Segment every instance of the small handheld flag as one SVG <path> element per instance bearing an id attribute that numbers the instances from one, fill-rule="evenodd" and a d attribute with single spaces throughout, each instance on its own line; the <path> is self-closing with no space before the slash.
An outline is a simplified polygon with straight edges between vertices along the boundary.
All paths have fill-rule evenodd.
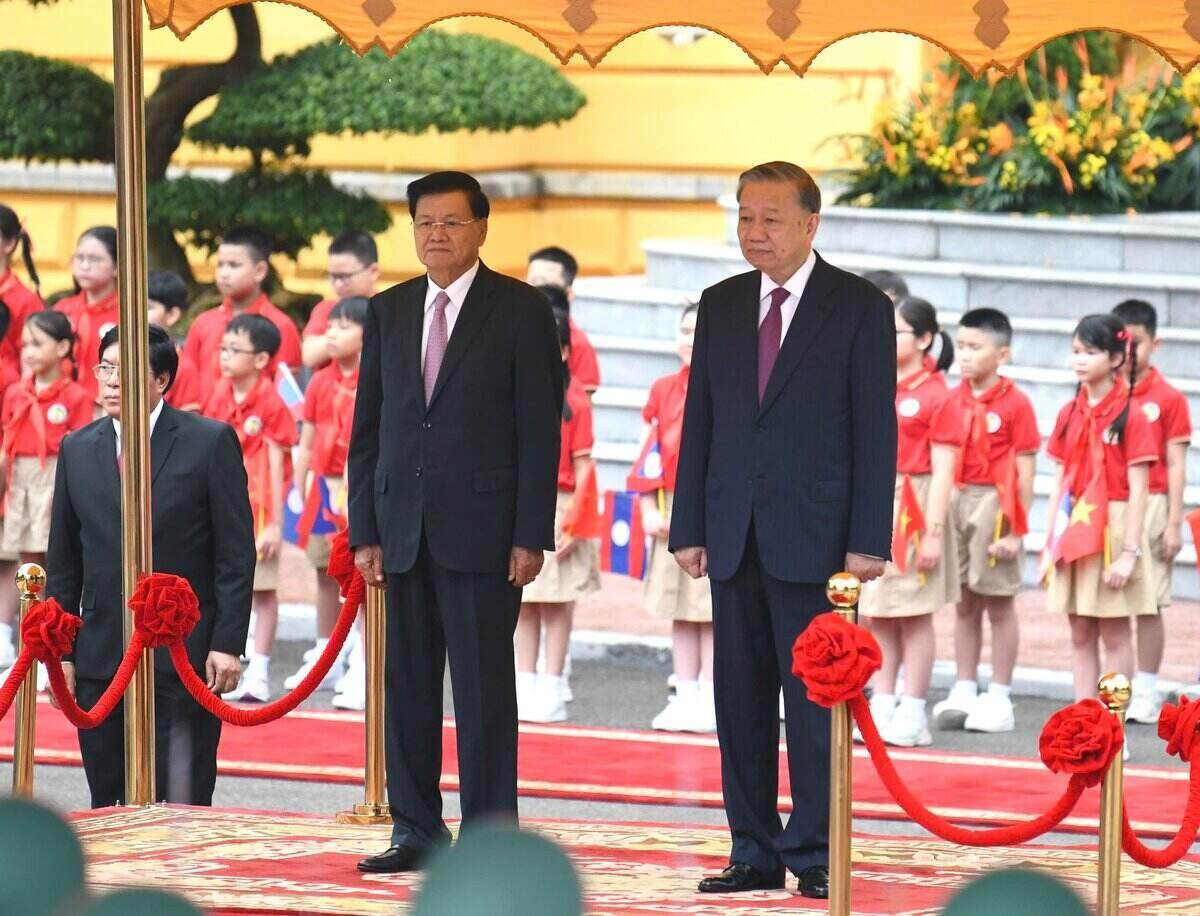
<path id="1" fill-rule="evenodd" d="M 294 484 L 289 490 L 284 503 L 283 534 L 284 540 L 302 547 L 306 546 L 308 538 L 313 535 L 322 536 L 336 534 L 338 527 L 334 520 L 338 514 L 334 510 L 331 493 L 324 479 L 317 475 L 307 499 Z"/>
<path id="2" fill-rule="evenodd" d="M 592 539 L 605 537 L 606 527 L 600 513 L 598 488 L 594 466 L 589 466 L 586 472 L 582 487 L 577 490 L 570 509 L 563 525 L 563 529 L 577 539 Z"/>
<path id="3" fill-rule="evenodd" d="M 285 363 L 279 363 L 276 368 L 276 385 L 277 391 L 284 403 L 288 408 L 294 419 L 298 421 L 302 420 L 304 404 L 304 394 L 291 371 Z"/>
<path id="4" fill-rule="evenodd" d="M 1051 556 L 1055 563 L 1070 563 L 1087 556 L 1104 553 L 1107 528 L 1107 490 L 1102 467 L 1078 499 L 1071 499 L 1068 492 L 1061 501 L 1055 523 L 1056 536 Z M 1062 515 L 1066 512 L 1066 524 L 1062 525 Z"/>
<path id="5" fill-rule="evenodd" d="M 654 425 L 626 481 L 627 489 L 637 493 L 649 493 L 664 487 L 663 465 L 658 425 Z"/>
<path id="6" fill-rule="evenodd" d="M 1196 546 L 1198 568 L 1200 568 L 1200 507 L 1188 513 L 1185 518 L 1192 534 L 1193 541 Z"/>
<path id="7" fill-rule="evenodd" d="M 610 491 L 605 493 L 605 536 L 602 542 L 601 555 L 601 567 L 603 571 L 621 574 L 637 579 L 643 578 L 646 564 L 646 545 L 637 493 Z"/>
<path id="8" fill-rule="evenodd" d="M 910 540 L 918 536 L 926 527 L 923 511 L 912 485 L 910 477 L 905 476 L 902 488 L 899 510 L 895 521 L 891 549 L 892 561 L 901 574 L 907 572 L 908 550 Z"/>

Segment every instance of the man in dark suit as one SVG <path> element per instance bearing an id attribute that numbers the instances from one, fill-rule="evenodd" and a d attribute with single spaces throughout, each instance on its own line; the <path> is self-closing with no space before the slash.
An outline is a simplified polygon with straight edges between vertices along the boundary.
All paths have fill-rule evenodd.
<path id="1" fill-rule="evenodd" d="M 800 893 L 814 898 L 828 895 L 829 714 L 808 701 L 802 683 L 790 674 L 792 644 L 813 617 L 829 607 L 823 590 L 828 577 L 843 568 L 867 581 L 881 575 L 890 547 L 896 445 L 894 313 L 890 300 L 870 283 L 827 264 L 811 247 L 819 222 L 820 192 L 808 173 L 791 163 L 771 162 L 751 169 L 740 177 L 738 233 L 743 255 L 755 269 L 707 288 L 700 301 L 669 544 L 679 563 L 692 577 L 710 576 L 714 607 L 714 677 L 724 800 L 733 842 L 729 868 L 701 882 L 701 892 L 728 892 L 783 887 L 785 867 L 798 876 Z M 777 694 L 783 688 L 793 813 L 783 829 L 777 811 Z"/>
<path id="2" fill-rule="evenodd" d="M 372 298 L 368 314 L 348 463 L 349 523 L 356 564 L 368 583 L 387 584 L 389 602 L 386 659 L 386 760 L 393 831 L 390 849 L 359 863 L 362 871 L 395 872 L 417 869 L 429 850 L 449 842 L 440 793 L 443 675 L 448 654 L 454 695 L 464 828 L 485 817 L 516 818 L 517 737 L 513 641 L 522 588 L 541 570 L 544 550 L 553 550 L 563 371 L 555 324 L 547 300 L 530 286 L 490 271 L 478 258 L 487 233 L 488 201 L 473 176 L 441 171 L 409 184 L 408 197 L 417 253 L 428 272 Z"/>
<path id="3" fill-rule="evenodd" d="M 158 327 L 150 327 L 148 402 L 150 409 L 154 571 L 186 577 L 199 599 L 201 619 L 185 643 L 190 661 L 217 695 L 236 687 L 249 621 L 256 548 L 242 456 L 236 433 L 228 425 L 171 408 L 162 398 L 174 381 L 179 359 L 172 339 Z M 80 704 L 89 709 L 108 686 L 124 652 L 123 629 L 126 596 L 122 594 L 120 470 L 121 442 L 118 328 L 113 328 L 102 338 L 96 374 L 101 386 L 101 403 L 106 415 L 63 439 L 57 466 L 47 564 L 49 594 L 69 612 L 82 614 L 83 624 L 64 670 Z M 201 708 L 183 688 L 164 647 L 155 652 L 156 800 L 211 806 L 216 776 L 216 754 L 222 723 Z M 123 703 L 99 728 L 79 731 L 80 747 L 94 807 L 120 804 L 125 796 Z"/>

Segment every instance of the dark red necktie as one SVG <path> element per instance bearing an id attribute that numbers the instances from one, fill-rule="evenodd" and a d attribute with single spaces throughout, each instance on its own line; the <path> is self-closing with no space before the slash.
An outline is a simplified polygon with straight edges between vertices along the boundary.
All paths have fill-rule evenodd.
<path id="1" fill-rule="evenodd" d="M 780 348 L 782 336 L 782 304 L 790 294 L 784 287 L 778 287 L 770 293 L 771 300 L 768 311 L 758 330 L 758 387 L 759 401 L 761 405 Z"/>

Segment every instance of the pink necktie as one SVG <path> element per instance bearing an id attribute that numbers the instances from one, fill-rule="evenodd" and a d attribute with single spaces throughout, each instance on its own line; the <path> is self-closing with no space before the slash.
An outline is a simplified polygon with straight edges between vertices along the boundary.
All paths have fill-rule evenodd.
<path id="1" fill-rule="evenodd" d="M 423 373 L 425 399 L 428 407 L 432 396 L 448 343 L 448 330 L 446 316 L 446 308 L 451 302 L 445 291 L 439 291 L 433 302 L 434 311 L 427 341 Z"/>
<path id="2" fill-rule="evenodd" d="M 770 293 L 771 300 L 767 314 L 759 327 L 758 336 L 758 388 L 759 400 L 761 405 L 781 345 L 782 329 L 782 317 L 781 306 L 790 294 L 784 287 L 778 287 Z"/>

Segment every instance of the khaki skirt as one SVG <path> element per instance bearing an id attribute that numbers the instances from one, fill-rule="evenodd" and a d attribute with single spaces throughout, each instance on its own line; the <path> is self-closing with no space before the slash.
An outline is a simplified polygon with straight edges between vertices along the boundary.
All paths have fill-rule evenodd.
<path id="1" fill-rule="evenodd" d="M 997 559 L 993 564 L 989 549 L 995 539 L 995 523 L 1000 510 L 998 490 L 995 486 L 970 484 L 952 491 L 949 516 L 957 541 L 959 579 L 963 588 L 982 596 L 997 597 L 1013 597 L 1020 590 L 1022 579 L 1023 550 L 1011 559 Z M 1007 523 L 1002 533 L 1008 534 Z"/>
<path id="2" fill-rule="evenodd" d="M 1084 617 L 1114 618 L 1157 614 L 1157 606 L 1152 588 L 1148 544 L 1143 525 L 1142 548 L 1143 555 L 1136 563 L 1130 579 L 1122 589 L 1111 589 L 1100 579 L 1104 568 L 1103 554 L 1090 555 L 1070 564 L 1057 564 L 1052 571 L 1047 596 L 1047 609 L 1061 613 L 1073 613 Z M 1113 547 L 1114 560 L 1124 542 L 1127 502 L 1109 501 L 1108 506 L 1109 540 Z"/>
<path id="3" fill-rule="evenodd" d="M 879 618 L 911 617 L 934 613 L 946 605 L 957 602 L 960 597 L 956 539 L 953 526 L 945 525 L 943 534 L 942 557 L 936 568 L 923 574 L 916 567 L 917 544 L 915 539 L 910 540 L 907 559 L 907 571 L 902 574 L 892 561 L 887 563 L 883 577 L 863 585 L 858 609 L 863 616 Z M 913 488 L 922 507 L 927 505 L 931 482 L 931 475 L 916 475 L 911 477 Z M 904 475 L 897 477 L 893 516 L 899 511 Z"/>
<path id="4" fill-rule="evenodd" d="M 681 568 L 669 551 L 666 539 L 655 537 L 652 542 L 644 591 L 644 606 L 652 617 L 677 621 L 699 623 L 712 623 L 712 606 L 711 585 L 707 577 L 694 579 Z M 673 504 L 673 495 L 669 491 L 666 495 L 667 517 L 669 520 Z"/>
<path id="5" fill-rule="evenodd" d="M 39 458 L 31 456 L 18 456 L 14 460 L 10 482 L 6 496 L 5 519 L 0 549 L 9 554 L 20 552 L 31 553 L 43 553 L 47 552 L 57 457 L 47 457 L 44 468 Z"/>
<path id="6" fill-rule="evenodd" d="M 600 589 L 599 556 L 598 543 L 593 540 L 580 540 L 566 557 L 558 558 L 554 552 L 546 552 L 543 568 L 533 582 L 523 588 L 522 603 L 566 603 L 573 602 Z M 572 493 L 559 491 L 556 503 L 555 532 L 556 536 L 561 533 L 566 514 L 571 505 Z"/>
<path id="7" fill-rule="evenodd" d="M 1148 554 L 1151 589 L 1159 609 L 1170 606 L 1171 600 L 1173 562 L 1166 561 L 1162 554 L 1164 536 L 1167 529 L 1169 516 L 1169 500 L 1167 494 L 1149 494 L 1148 499 L 1144 527 L 1149 548 Z"/>

